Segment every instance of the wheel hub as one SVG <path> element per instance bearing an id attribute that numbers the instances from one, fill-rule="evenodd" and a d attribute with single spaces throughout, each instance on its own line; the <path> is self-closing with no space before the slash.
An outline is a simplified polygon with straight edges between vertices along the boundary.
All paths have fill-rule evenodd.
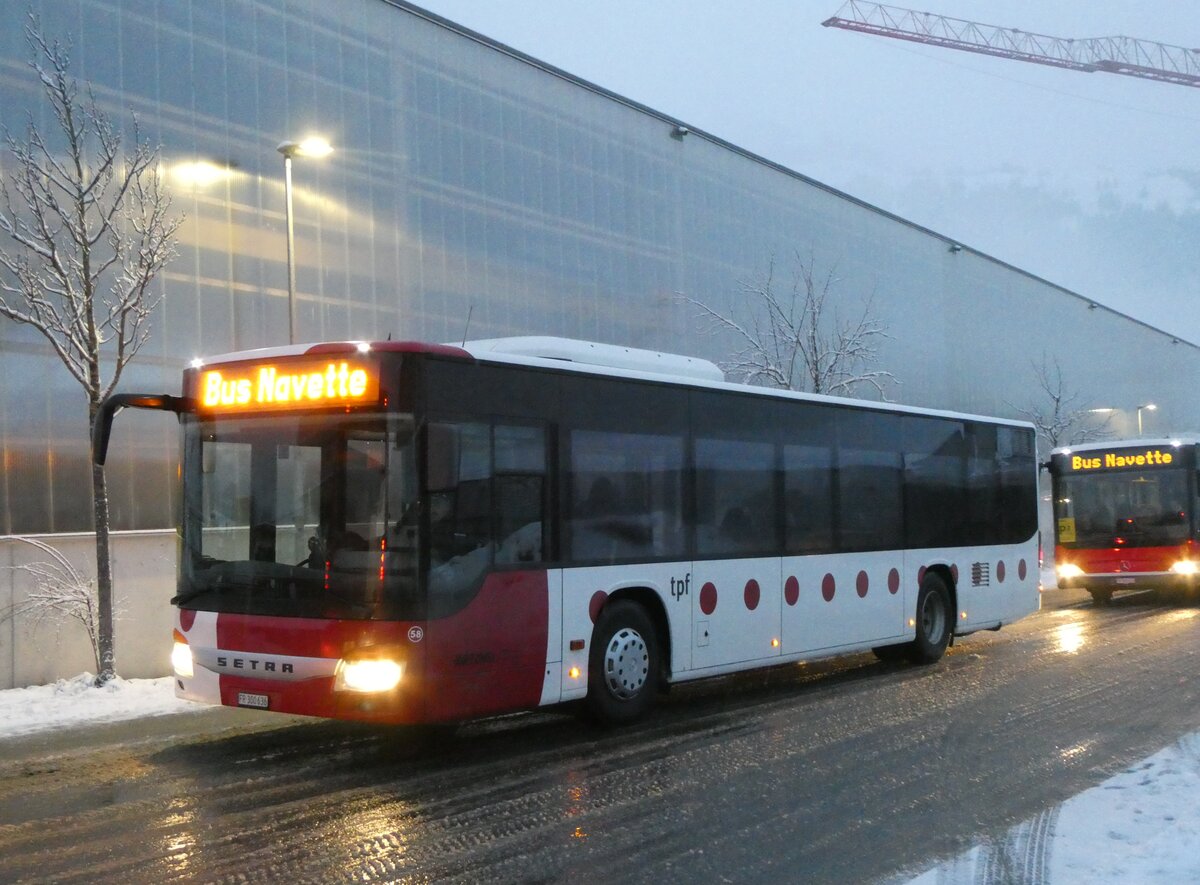
<path id="1" fill-rule="evenodd" d="M 946 615 L 944 608 L 936 598 L 934 594 L 930 594 L 924 601 L 921 613 L 923 632 L 930 643 L 938 644 L 946 628 Z"/>
<path id="2" fill-rule="evenodd" d="M 608 688 L 615 697 L 626 701 L 636 697 L 648 681 L 649 675 L 649 655 L 645 640 L 637 631 L 631 628 L 622 628 L 613 637 L 606 647 L 603 663 L 605 681 Z"/>

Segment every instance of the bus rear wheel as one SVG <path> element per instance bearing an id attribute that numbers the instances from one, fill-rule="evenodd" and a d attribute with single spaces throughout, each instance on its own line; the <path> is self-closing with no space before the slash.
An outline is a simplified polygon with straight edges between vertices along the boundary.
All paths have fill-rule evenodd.
<path id="1" fill-rule="evenodd" d="M 653 706 L 661 679 L 661 662 L 658 638 L 652 621 L 642 606 L 627 600 L 617 600 L 604 607 L 596 621 L 589 657 L 587 708 L 592 717 L 602 724 L 617 725 L 631 722 L 646 714 Z"/>
<path id="2" fill-rule="evenodd" d="M 939 660 L 944 654 L 949 643 L 954 621 L 949 592 L 943 579 L 935 573 L 927 572 L 920 584 L 916 609 L 916 637 L 909 647 L 909 659 L 918 664 L 930 664 Z"/>

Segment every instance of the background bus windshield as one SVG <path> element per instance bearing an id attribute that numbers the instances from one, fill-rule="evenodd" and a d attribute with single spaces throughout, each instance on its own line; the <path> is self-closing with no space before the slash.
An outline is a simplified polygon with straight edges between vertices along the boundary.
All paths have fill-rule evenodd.
<path id="1" fill-rule="evenodd" d="M 329 416 L 287 416 L 190 422 L 185 433 L 185 510 L 182 529 L 184 547 L 178 604 L 206 610 L 335 618 L 398 617 L 420 613 L 417 589 L 418 524 L 413 422 L 409 415 L 355 414 L 336 419 Z"/>
<path id="2" fill-rule="evenodd" d="M 1075 541 L 1059 538 L 1063 546 L 1086 548 L 1117 546 L 1136 547 L 1178 545 L 1190 538 L 1188 471 L 1182 468 L 1141 472 L 1113 472 L 1061 477 L 1057 483 L 1056 519 L 1074 519 Z"/>

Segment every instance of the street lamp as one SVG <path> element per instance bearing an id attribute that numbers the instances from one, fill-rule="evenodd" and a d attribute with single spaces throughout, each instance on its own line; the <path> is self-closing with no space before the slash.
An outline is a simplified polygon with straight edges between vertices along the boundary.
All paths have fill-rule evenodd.
<path id="1" fill-rule="evenodd" d="M 295 264 L 291 165 L 293 156 L 313 157 L 317 158 L 327 156 L 333 149 L 329 142 L 319 137 L 309 137 L 300 142 L 290 141 L 281 142 L 276 149 L 284 156 L 285 184 L 285 208 L 287 243 L 289 331 L 289 344 L 295 343 Z"/>
<path id="2" fill-rule="evenodd" d="M 1142 411 L 1153 411 L 1157 409 L 1157 404 L 1149 403 L 1138 407 L 1137 408 L 1137 414 L 1138 434 L 1140 438 L 1143 432 Z"/>

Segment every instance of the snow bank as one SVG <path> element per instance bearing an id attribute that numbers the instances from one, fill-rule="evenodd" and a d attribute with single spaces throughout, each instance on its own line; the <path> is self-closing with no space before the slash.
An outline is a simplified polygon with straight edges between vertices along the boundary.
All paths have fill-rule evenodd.
<path id="1" fill-rule="evenodd" d="M 118 677 L 99 688 L 93 687 L 94 675 L 85 672 L 73 678 L 60 680 L 53 684 L 0 691 L 0 739 L 81 725 L 124 720 L 143 717 L 205 710 L 205 706 L 174 698 L 172 677 L 149 679 L 123 679 Z"/>
<path id="2" fill-rule="evenodd" d="M 1013 828 L 1000 840 L 976 847 L 910 881 L 909 885 L 965 885 L 1006 881 L 1041 883 L 1135 883 L 1159 885 L 1200 881 L 1200 741 L 1200 733 L 1194 733 L 1104 782 Z"/>

